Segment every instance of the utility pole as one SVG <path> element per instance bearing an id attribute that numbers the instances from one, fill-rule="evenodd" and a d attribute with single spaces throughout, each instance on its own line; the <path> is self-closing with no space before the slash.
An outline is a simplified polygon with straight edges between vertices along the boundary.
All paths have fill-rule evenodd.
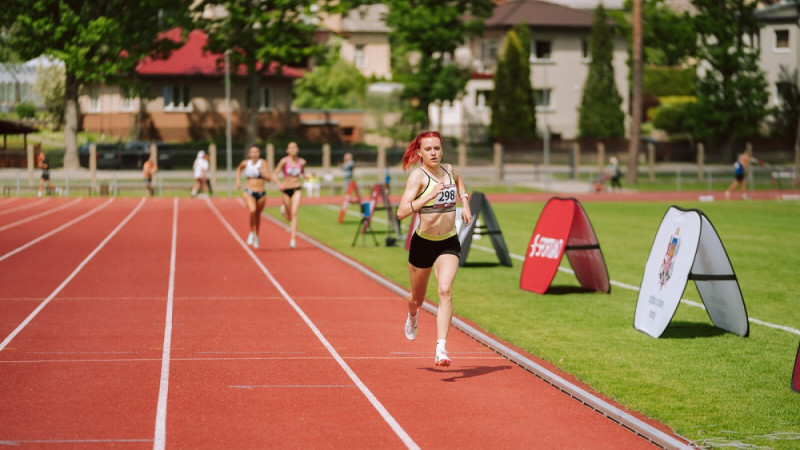
<path id="1" fill-rule="evenodd" d="M 626 180 L 629 184 L 637 184 L 638 176 L 637 172 L 639 147 L 641 139 L 642 105 L 643 101 L 642 56 L 642 0 L 633 0 L 632 21 L 632 68 L 633 72 L 632 77 L 633 82 L 631 103 L 632 117 L 630 133 L 629 153 L 628 156 Z"/>

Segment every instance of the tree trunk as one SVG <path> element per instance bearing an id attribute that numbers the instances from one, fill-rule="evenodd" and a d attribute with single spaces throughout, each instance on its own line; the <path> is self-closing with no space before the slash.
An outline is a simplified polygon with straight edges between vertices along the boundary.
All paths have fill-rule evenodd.
<path id="1" fill-rule="evenodd" d="M 633 0 L 632 23 L 632 68 L 633 72 L 632 76 L 633 80 L 631 105 L 632 117 L 630 135 L 629 151 L 627 165 L 626 181 L 631 184 L 637 183 L 638 177 L 637 169 L 638 167 L 638 157 L 640 141 L 640 130 L 642 118 L 642 7 L 642 0 Z"/>
<path id="2" fill-rule="evenodd" d="M 79 113 L 78 106 L 78 95 L 79 83 L 74 75 L 70 71 L 68 66 L 66 70 L 65 95 L 65 120 L 64 137 L 65 151 L 63 163 L 65 169 L 79 169 L 79 164 L 77 146 L 78 117 Z"/>
<path id="3" fill-rule="evenodd" d="M 256 144 L 258 133 L 258 112 L 260 100 L 260 76 L 255 67 L 255 62 L 248 67 L 248 85 L 247 108 L 246 137 L 245 148 L 247 149 Z"/>

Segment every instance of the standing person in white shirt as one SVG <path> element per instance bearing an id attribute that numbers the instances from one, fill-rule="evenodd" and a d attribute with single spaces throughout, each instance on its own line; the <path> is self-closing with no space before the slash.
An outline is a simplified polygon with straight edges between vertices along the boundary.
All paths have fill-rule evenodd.
<path id="1" fill-rule="evenodd" d="M 192 189 L 191 196 L 194 197 L 198 195 L 204 196 L 206 189 L 206 180 L 208 175 L 209 165 L 208 160 L 205 159 L 205 152 L 201 150 L 202 151 L 198 151 L 197 156 L 193 164 L 193 174 L 195 181 L 195 183 Z"/>

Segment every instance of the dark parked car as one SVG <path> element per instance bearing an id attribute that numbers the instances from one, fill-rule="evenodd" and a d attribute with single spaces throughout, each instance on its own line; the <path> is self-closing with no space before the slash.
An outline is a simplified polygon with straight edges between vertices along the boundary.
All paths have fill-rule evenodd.
<path id="1" fill-rule="evenodd" d="M 148 159 L 150 152 L 150 145 L 153 144 L 157 145 L 158 159 L 157 164 L 160 169 L 171 169 L 173 164 L 173 155 L 166 144 L 161 142 L 134 141 L 125 144 L 123 152 L 123 166 L 127 168 L 134 168 L 141 169 L 144 163 Z"/>
<path id="2" fill-rule="evenodd" d="M 95 143 L 97 150 L 97 169 L 141 169 L 144 163 L 149 156 L 151 142 L 139 141 L 124 144 L 120 142 L 111 144 L 107 143 Z M 158 168 L 169 169 L 173 166 L 173 156 L 171 152 L 167 150 L 166 145 L 162 143 L 156 143 L 158 150 Z M 91 143 L 86 143 L 79 148 L 79 160 L 81 167 L 89 167 L 89 148 Z"/>
<path id="3" fill-rule="evenodd" d="M 95 143 L 97 152 L 97 169 L 119 169 L 123 168 L 123 145 L 119 143 Z M 91 143 L 85 143 L 78 150 L 79 162 L 82 167 L 89 167 L 89 156 Z"/>

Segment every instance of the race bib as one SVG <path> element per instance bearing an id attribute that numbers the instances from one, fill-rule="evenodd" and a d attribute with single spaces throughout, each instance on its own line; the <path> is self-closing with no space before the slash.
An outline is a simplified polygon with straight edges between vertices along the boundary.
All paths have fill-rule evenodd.
<path id="1" fill-rule="evenodd" d="M 433 208 L 444 208 L 456 206 L 457 189 L 455 184 L 449 184 L 444 186 L 444 190 L 438 194 L 434 201 Z"/>

